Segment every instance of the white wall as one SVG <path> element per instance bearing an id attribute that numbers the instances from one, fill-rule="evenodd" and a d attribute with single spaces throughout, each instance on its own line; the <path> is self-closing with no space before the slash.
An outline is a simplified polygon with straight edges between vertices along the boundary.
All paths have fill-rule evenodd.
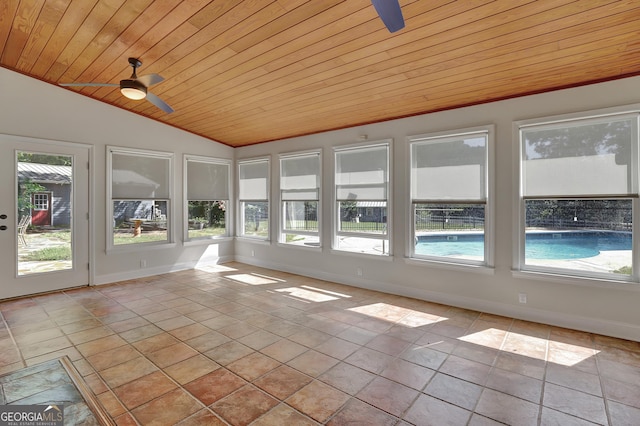
<path id="1" fill-rule="evenodd" d="M 640 101 L 640 77 L 627 79 L 358 127 L 242 148 L 236 150 L 88 98 L 58 87 L 0 68 L 0 133 L 89 144 L 93 146 L 92 173 L 93 282 L 98 284 L 191 267 L 200 259 L 218 262 L 236 259 L 240 261 L 340 282 L 490 312 L 633 339 L 640 341 L 640 286 L 613 286 L 597 282 L 590 284 L 576 280 L 541 280 L 512 273 L 513 210 L 514 184 L 517 180 L 514 153 L 518 143 L 512 137 L 512 121 L 636 103 Z M 326 225 L 322 230 L 324 246 L 320 251 L 238 240 L 211 245 L 184 246 L 181 242 L 182 207 L 174 205 L 174 224 L 178 233 L 174 247 L 123 253 L 106 253 L 105 229 L 106 145 L 112 145 L 175 152 L 174 198 L 178 204 L 182 198 L 182 157 L 184 153 L 226 158 L 245 158 L 272 154 L 272 182 L 277 182 L 277 155 L 284 152 L 323 148 L 323 214 L 327 224 L 332 212 L 332 146 L 357 142 L 364 133 L 371 141 L 393 138 L 393 258 L 387 259 L 340 254 L 330 251 L 331 229 Z M 489 273 L 436 267 L 405 262 L 405 250 L 409 226 L 407 222 L 408 212 L 407 136 L 431 132 L 486 125 L 496 124 L 495 218 L 498 228 L 495 237 L 495 268 Z M 277 229 L 277 206 L 273 205 L 270 228 Z M 520 291 L 528 294 L 528 304 L 517 304 Z M 147 268 L 140 269 L 141 258 L 147 259 Z M 277 188 L 272 187 L 272 199 L 277 201 Z M 363 277 L 356 276 L 356 268 L 363 268 Z"/>
<path id="2" fill-rule="evenodd" d="M 186 245 L 181 244 L 183 211 L 181 202 L 182 192 L 183 154 L 193 154 L 228 159 L 233 159 L 234 152 L 232 148 L 180 130 L 52 85 L 0 68 L 0 133 L 5 134 L 93 145 L 92 170 L 90 174 L 92 181 L 93 200 L 91 225 L 93 237 L 93 283 L 99 284 L 193 267 L 199 260 L 213 262 L 227 261 L 233 259 L 233 240 L 211 245 Z M 176 244 L 172 246 L 152 249 L 140 247 L 135 251 L 106 253 L 105 219 L 106 215 L 106 145 L 174 152 L 174 189 L 173 222 Z M 146 260 L 146 268 L 140 268 L 140 259 Z"/>
<path id="3" fill-rule="evenodd" d="M 624 285 L 573 279 L 534 279 L 529 275 L 512 272 L 513 243 L 517 237 L 513 230 L 513 214 L 517 169 L 513 153 L 519 146 L 512 133 L 514 121 L 640 103 L 640 77 L 632 78 L 458 109 L 246 147 L 235 150 L 237 159 L 266 155 L 272 155 L 272 192 L 271 229 L 276 231 L 278 223 L 277 211 L 278 154 L 298 150 L 323 148 L 323 213 L 325 226 L 322 230 L 323 250 L 308 250 L 298 247 L 286 247 L 273 242 L 267 245 L 240 239 L 236 242 L 236 259 L 244 262 L 358 286 L 500 314 L 621 337 L 640 341 L 640 285 Z M 408 136 L 432 132 L 461 129 L 489 124 L 496 125 L 495 186 L 495 268 L 489 272 L 460 268 L 446 268 L 406 261 L 405 256 L 409 232 L 408 163 Z M 335 253 L 330 250 L 331 230 L 329 225 L 333 207 L 332 200 L 333 146 L 360 142 L 360 135 L 368 135 L 368 141 L 393 138 L 393 258 L 387 259 Z M 524 305 L 517 303 L 520 292 L 528 294 L 528 303 Z M 357 276 L 356 268 L 363 268 L 363 277 Z"/>

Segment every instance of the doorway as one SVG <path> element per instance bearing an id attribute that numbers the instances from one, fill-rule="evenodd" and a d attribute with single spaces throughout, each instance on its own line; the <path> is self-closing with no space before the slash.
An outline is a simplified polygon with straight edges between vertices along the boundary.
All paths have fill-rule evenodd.
<path id="1" fill-rule="evenodd" d="M 89 285 L 89 174 L 88 170 L 90 147 L 84 145 L 4 135 L 0 135 L 0 173 L 7 184 L 0 186 L 0 244 L 4 255 L 0 257 L 0 299 L 23 296 L 85 285 Z"/>

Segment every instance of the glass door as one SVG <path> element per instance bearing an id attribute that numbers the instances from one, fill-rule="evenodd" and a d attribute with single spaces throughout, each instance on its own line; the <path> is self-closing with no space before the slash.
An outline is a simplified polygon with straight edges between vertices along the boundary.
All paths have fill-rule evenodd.
<path id="1" fill-rule="evenodd" d="M 89 185 L 88 167 L 89 149 L 82 145 L 0 135 L 0 174 L 5 184 L 0 186 L 0 199 L 4 201 L 0 205 L 0 245 L 3 254 L 0 258 L 0 299 L 40 293 L 89 284 L 89 238 L 88 225 Z"/>

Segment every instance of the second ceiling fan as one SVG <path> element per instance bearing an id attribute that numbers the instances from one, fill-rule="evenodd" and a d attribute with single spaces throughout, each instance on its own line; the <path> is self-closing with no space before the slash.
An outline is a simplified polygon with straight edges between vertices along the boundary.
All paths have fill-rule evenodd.
<path id="1" fill-rule="evenodd" d="M 371 0 L 379 16 L 389 31 L 392 33 L 404 28 L 405 24 L 400 5 L 398 0 Z"/>

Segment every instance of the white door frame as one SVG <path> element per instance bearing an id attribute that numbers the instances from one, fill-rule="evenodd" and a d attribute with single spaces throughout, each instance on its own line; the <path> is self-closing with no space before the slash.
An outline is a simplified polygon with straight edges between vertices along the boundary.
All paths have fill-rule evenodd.
<path id="1" fill-rule="evenodd" d="M 6 181 L 4 193 L 8 197 L 12 195 L 13 199 L 6 203 L 2 203 L 1 214 L 7 214 L 9 218 L 0 221 L 0 225 L 6 225 L 8 229 L 0 233 L 0 245 L 5 249 L 13 245 L 9 252 L 0 261 L 4 272 L 0 271 L 0 299 L 25 296 L 80 286 L 93 285 L 94 266 L 93 230 L 91 218 L 93 209 L 93 178 L 91 174 L 94 153 L 92 145 L 55 140 L 0 134 L 0 148 L 4 157 L 11 157 L 3 160 L 3 164 L 12 164 L 4 173 L 10 176 L 10 181 Z M 73 166 L 73 176 L 72 209 L 73 233 L 72 231 L 73 268 L 69 270 L 18 275 L 18 260 L 17 209 L 16 202 L 18 194 L 16 151 L 30 152 L 57 155 L 70 155 L 74 157 Z"/>

